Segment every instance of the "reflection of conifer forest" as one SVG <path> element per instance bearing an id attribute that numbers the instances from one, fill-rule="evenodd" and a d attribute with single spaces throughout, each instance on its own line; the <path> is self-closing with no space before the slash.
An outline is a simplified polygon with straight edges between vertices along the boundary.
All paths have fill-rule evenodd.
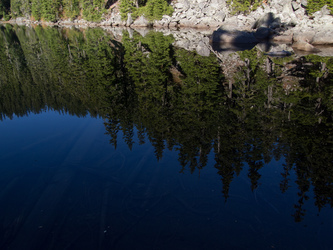
<path id="1" fill-rule="evenodd" d="M 326 205 L 333 206 L 333 139 L 332 135 L 333 125 L 333 58 L 310 56 L 298 58 L 269 58 L 257 49 L 237 53 L 243 62 L 232 76 L 224 77 L 220 63 L 213 54 L 207 57 L 172 46 L 173 37 L 151 32 L 145 38 L 136 33 L 132 36 L 127 32 L 123 33 L 122 41 L 118 41 L 101 29 L 87 29 L 82 32 L 74 29 L 9 26 L 0 26 L 0 109 L 1 119 L 41 112 L 48 108 L 79 116 L 89 115 L 102 117 L 111 142 L 116 148 L 118 131 L 122 131 L 127 145 L 131 148 L 134 142 L 133 137 L 136 129 L 140 143 L 150 142 L 155 147 L 155 154 L 158 159 L 162 158 L 164 149 L 173 149 L 179 152 L 180 171 L 187 169 L 193 172 L 206 166 L 211 152 L 215 155 L 215 166 L 223 184 L 223 195 L 227 200 L 230 183 L 241 171 L 245 164 L 249 166 L 248 176 L 254 190 L 259 185 L 260 169 L 273 159 L 286 158 L 280 186 L 282 193 L 288 189 L 290 171 L 296 171 L 299 200 L 295 207 L 295 220 L 300 221 L 305 213 L 303 205 L 306 201 L 312 184 L 318 209 Z"/>

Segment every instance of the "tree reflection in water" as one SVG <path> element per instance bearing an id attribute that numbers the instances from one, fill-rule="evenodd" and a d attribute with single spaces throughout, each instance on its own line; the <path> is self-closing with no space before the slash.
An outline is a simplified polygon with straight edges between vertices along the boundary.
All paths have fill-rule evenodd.
<path id="1" fill-rule="evenodd" d="M 181 167 L 180 172 L 189 169 L 191 173 L 202 170 L 207 165 L 209 154 L 214 153 L 216 172 L 221 176 L 223 197 L 228 201 L 230 185 L 246 164 L 253 193 L 259 187 L 261 175 L 260 170 L 273 159 L 277 161 L 283 157 L 285 161 L 280 186 L 281 192 L 286 192 L 290 184 L 289 176 L 292 170 L 296 173 L 299 199 L 295 205 L 294 221 L 302 221 L 306 212 L 304 206 L 312 185 L 315 196 L 315 205 L 320 209 L 327 205 L 333 206 L 333 185 L 332 122 L 333 102 L 333 58 L 311 55 L 303 57 L 271 58 L 256 48 L 236 53 L 237 66 L 227 65 L 220 61 L 212 54 L 208 57 L 202 57 L 196 53 L 172 46 L 173 37 L 157 32 L 150 32 L 144 37 L 124 31 L 121 41 L 101 29 L 88 29 L 84 30 L 13 26 L 0 26 L 0 66 L 2 70 L 0 77 L 0 109 L 1 119 L 41 112 L 48 108 L 81 117 L 89 114 L 94 117 L 102 117 L 111 144 L 117 147 L 118 132 L 122 131 L 125 141 L 131 150 L 134 143 L 134 135 L 137 130 L 139 143 L 144 144 L 147 140 L 154 146 L 156 159 L 162 159 L 165 148 L 177 150 Z M 227 67 L 235 67 L 226 74 Z"/>

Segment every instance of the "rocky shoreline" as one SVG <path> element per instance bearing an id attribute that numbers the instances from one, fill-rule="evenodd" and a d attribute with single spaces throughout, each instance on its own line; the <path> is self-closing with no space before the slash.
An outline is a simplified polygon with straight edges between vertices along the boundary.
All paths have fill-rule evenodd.
<path id="1" fill-rule="evenodd" d="M 161 30 L 181 30 L 191 28 L 200 29 L 203 34 L 202 38 L 196 41 L 198 44 L 202 43 L 206 44 L 208 43 L 217 45 L 226 44 L 236 47 L 240 44 L 257 44 L 267 40 L 279 43 L 290 44 L 294 50 L 317 53 L 322 49 L 318 46 L 333 46 L 333 18 L 326 6 L 311 16 L 306 15 L 305 7 L 307 3 L 306 0 L 271 0 L 268 4 L 264 4 L 256 10 L 247 15 L 232 15 L 228 6 L 225 0 L 178 0 L 171 3 L 175 11 L 172 16 L 165 16 L 159 21 L 150 22 L 142 16 L 133 21 L 130 13 L 126 21 L 121 20 L 119 9 L 117 3 L 110 7 L 109 14 L 105 16 L 103 20 L 98 23 L 81 20 L 61 20 L 57 22 L 47 22 L 33 21 L 23 18 L 8 21 L 8 23 L 13 23 L 21 25 L 44 25 L 66 27 L 76 26 L 80 28 L 95 27 L 101 27 L 105 28 L 114 27 L 128 27 L 136 29 L 145 28 L 153 28 Z M 207 54 L 207 50 L 202 54 Z"/>

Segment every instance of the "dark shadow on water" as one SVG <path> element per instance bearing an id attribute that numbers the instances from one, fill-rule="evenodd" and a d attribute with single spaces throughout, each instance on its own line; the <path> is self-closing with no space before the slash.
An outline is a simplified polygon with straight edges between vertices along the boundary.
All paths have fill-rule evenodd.
<path id="1" fill-rule="evenodd" d="M 254 48 L 255 46 L 259 45 L 262 51 L 266 52 L 270 50 L 273 44 L 267 39 L 262 39 L 260 40 L 256 38 L 254 32 L 240 31 L 232 31 L 224 30 L 220 28 L 216 32 L 215 30 L 211 36 L 209 36 L 211 45 L 213 50 L 217 52 L 232 51 L 239 51 L 250 50 Z"/>

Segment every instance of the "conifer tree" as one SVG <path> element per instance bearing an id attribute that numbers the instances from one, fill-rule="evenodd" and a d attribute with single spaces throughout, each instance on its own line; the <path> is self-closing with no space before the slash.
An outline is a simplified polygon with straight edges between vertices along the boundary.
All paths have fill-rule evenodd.
<path id="1" fill-rule="evenodd" d="M 148 0 L 146 5 L 145 8 L 144 14 L 146 14 L 147 18 L 151 20 L 157 20 L 161 19 L 163 15 L 172 15 L 173 9 L 167 2 L 166 0 Z"/>
<path id="2" fill-rule="evenodd" d="M 69 18 L 72 19 L 78 16 L 80 11 L 79 6 L 79 0 L 63 0 L 62 3 L 63 8 L 64 12 L 63 13 L 65 18 Z"/>
<path id="3" fill-rule="evenodd" d="M 327 5 L 328 9 L 332 12 L 330 13 L 333 14 L 333 1 L 331 0 L 309 0 L 307 6 L 307 11 L 310 15 L 311 14 L 315 12 L 320 10 L 323 6 Z"/>
<path id="4" fill-rule="evenodd" d="M 59 20 L 59 11 L 61 3 L 61 0 L 43 0 L 41 4 L 41 18 L 47 21 L 56 21 L 58 18 Z"/>
<path id="5" fill-rule="evenodd" d="M 9 11 L 10 7 L 10 0 L 0 0 L 0 18 L 6 18 L 7 15 Z"/>
<path id="6" fill-rule="evenodd" d="M 32 16 L 34 19 L 39 20 L 41 17 L 41 2 L 43 1 L 39 0 L 32 0 L 31 4 L 31 8 Z"/>
<path id="7" fill-rule="evenodd" d="M 126 20 L 127 19 L 127 15 L 128 13 L 132 13 L 135 12 L 136 7 L 135 6 L 135 2 L 132 0 L 121 0 L 120 5 L 120 12 L 122 20 Z"/>
<path id="8" fill-rule="evenodd" d="M 89 21 L 97 21 L 101 20 L 103 13 L 105 13 L 105 1 L 103 0 L 82 0 L 79 2 L 81 2 L 80 6 L 82 10 L 83 14 L 83 18 Z"/>
<path id="9" fill-rule="evenodd" d="M 10 9 L 11 15 L 12 17 L 16 17 L 23 16 L 29 18 L 31 15 L 31 0 L 10 0 Z"/>

